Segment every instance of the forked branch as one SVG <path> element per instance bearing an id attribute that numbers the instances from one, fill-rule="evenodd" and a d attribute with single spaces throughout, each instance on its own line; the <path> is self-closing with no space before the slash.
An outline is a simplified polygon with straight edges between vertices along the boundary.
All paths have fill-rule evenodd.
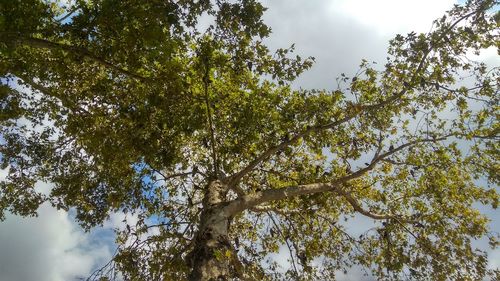
<path id="1" fill-rule="evenodd" d="M 416 140 L 406 143 L 379 155 L 372 160 L 367 166 L 347 175 L 338 178 L 328 183 L 316 183 L 297 185 L 276 189 L 269 189 L 259 192 L 248 194 L 229 202 L 224 211 L 230 216 L 234 215 L 247 209 L 250 209 L 261 204 L 293 197 L 301 195 L 305 195 L 323 192 L 335 192 L 340 195 L 346 197 L 346 199 L 355 209 L 362 210 L 360 205 L 350 196 L 348 192 L 342 189 L 343 185 L 349 181 L 360 177 L 375 168 L 377 163 L 394 154 L 406 148 L 410 147 L 419 143 L 434 142 L 445 140 L 454 135 L 450 134 L 439 138 L 425 139 Z M 373 215 L 372 218 L 385 219 L 391 218 L 383 215 Z M 363 211 L 364 213 L 369 214 L 368 212 Z"/>

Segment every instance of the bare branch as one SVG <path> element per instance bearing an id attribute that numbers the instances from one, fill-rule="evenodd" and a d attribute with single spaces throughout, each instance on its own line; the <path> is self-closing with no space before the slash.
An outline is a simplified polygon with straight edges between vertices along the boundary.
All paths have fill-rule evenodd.
<path id="1" fill-rule="evenodd" d="M 285 235 L 284 234 L 281 230 L 278 223 L 275 220 L 272 215 L 273 214 L 267 213 L 272 222 L 274 226 L 282 237 L 284 241 L 287 246 L 292 263 L 295 274 L 300 275 L 296 266 L 296 262 L 293 253 L 292 246 L 291 246 L 289 241 L 289 237 Z M 296 251 L 298 250 L 296 249 L 295 249 Z"/>

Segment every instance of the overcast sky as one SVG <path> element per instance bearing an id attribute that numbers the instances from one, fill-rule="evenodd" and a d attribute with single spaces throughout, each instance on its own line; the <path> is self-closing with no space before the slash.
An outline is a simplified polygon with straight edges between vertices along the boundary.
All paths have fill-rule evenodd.
<path id="1" fill-rule="evenodd" d="M 315 66 L 294 84 L 304 88 L 320 88 L 331 89 L 335 88 L 335 79 L 341 73 L 354 74 L 362 58 L 384 64 L 388 40 L 398 33 L 407 33 L 411 31 L 425 32 L 430 29 L 432 20 L 440 16 L 457 1 L 447 0 L 292 0 L 263 0 L 265 6 L 270 7 L 265 16 L 266 22 L 272 27 L 273 33 L 268 42 L 270 48 L 287 47 L 294 42 L 299 55 L 306 56 L 314 56 L 317 60 Z M 91 270 L 108 259 L 114 250 L 112 243 L 113 239 L 106 230 L 115 226 L 123 219 L 118 215 L 108 222 L 105 229 L 97 229 L 90 233 L 84 233 L 72 220 L 68 213 L 55 210 L 45 205 L 40 210 L 38 218 L 22 218 L 14 216 L 8 216 L 6 221 L 0 223 L 0 281 L 53 281 L 74 280 L 78 277 L 88 276 Z M 500 251 L 495 251 L 490 258 L 493 266 L 498 267 L 500 263 Z M 357 276 L 350 275 L 342 280 L 358 280 Z M 490 213 L 498 222 L 498 213 Z M 496 224 L 494 231 L 500 231 L 500 226 Z M 493 61 L 494 53 L 487 58 Z M 43 183 L 40 188 L 48 188 Z"/>

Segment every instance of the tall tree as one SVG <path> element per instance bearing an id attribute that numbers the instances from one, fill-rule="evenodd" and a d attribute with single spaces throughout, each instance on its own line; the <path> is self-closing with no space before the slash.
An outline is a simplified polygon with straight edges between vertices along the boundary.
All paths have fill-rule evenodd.
<path id="1" fill-rule="evenodd" d="M 499 182 L 498 68 L 488 69 L 486 65 L 469 60 L 467 54 L 498 45 L 499 16 L 491 10 L 498 1 L 470 0 L 435 21 L 433 30 L 425 34 L 411 33 L 391 39 L 385 67 L 376 67 L 363 60 L 355 77 L 340 76 L 337 90 L 291 90 L 290 82 L 312 65 L 312 59 L 292 55 L 293 47 L 272 52 L 261 42 L 271 31 L 261 20 L 265 8 L 255 0 L 225 1 L 147 0 L 77 0 L 72 3 L 35 0 L 9 0 L 0 3 L 0 76 L 1 168 L 9 173 L 0 186 L 0 215 L 6 211 L 26 216 L 35 214 L 40 203 L 47 202 L 58 208 L 76 210 L 76 218 L 86 230 L 103 223 L 113 211 L 137 215 L 138 222 L 117 232 L 118 251 L 112 262 L 89 278 L 112 278 L 116 268 L 126 280 L 270 280 L 286 278 L 296 280 L 334 280 L 335 272 L 357 264 L 370 270 L 378 279 L 451 280 L 478 280 L 486 276 L 487 255 L 470 244 L 487 235 L 493 248 L 499 239 L 488 231 L 488 219 L 476 209 L 482 204 L 497 208 L 499 196 L 495 189 Z M 353 237 L 346 227 L 355 216 L 365 216 L 373 221 L 363 235 Z M 279 270 L 272 257 L 283 245 L 289 252 L 290 269 Z M 40 181 L 54 183 L 49 193 L 41 193 L 34 185 Z"/>

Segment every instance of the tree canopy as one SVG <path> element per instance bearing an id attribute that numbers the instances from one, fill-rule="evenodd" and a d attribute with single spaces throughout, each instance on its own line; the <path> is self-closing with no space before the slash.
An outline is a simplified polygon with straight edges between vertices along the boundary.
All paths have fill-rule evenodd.
<path id="1" fill-rule="evenodd" d="M 96 280 L 112 280 L 116 268 L 125 280 L 334 280 L 336 273 L 358 264 L 381 280 L 479 280 L 487 274 L 487 253 L 470 245 L 476 240 L 488 238 L 492 247 L 497 247 L 498 236 L 488 230 L 488 219 L 477 208 L 485 204 L 497 209 L 499 174 L 499 69 L 471 60 L 469 55 L 487 48 L 499 48 L 497 0 L 470 0 L 454 7 L 435 23 L 429 33 L 398 35 L 389 42 L 387 61 L 380 65 L 362 61 L 356 75 L 339 77 L 336 90 L 294 89 L 289 84 L 313 64 L 314 59 L 295 56 L 293 47 L 271 51 L 262 41 L 272 32 L 262 19 L 265 8 L 256 0 L 187 1 L 183 0 L 77 0 L 69 4 L 65 1 L 11 0 L 0 3 L 0 165 L 9 174 L 0 182 L 0 219 L 7 212 L 27 216 L 34 215 L 43 201 L 63 210 L 75 210 L 78 222 L 87 230 L 103 223 L 113 211 L 137 215 L 138 223 L 117 232 L 118 251 L 112 262 L 89 278 Z M 350 235 L 348 224 L 359 215 L 373 220 L 362 236 Z M 281 269 L 272 257 L 284 245 L 290 254 L 290 268 Z M 34 186 L 40 181 L 54 184 L 49 193 L 43 193 Z"/>

